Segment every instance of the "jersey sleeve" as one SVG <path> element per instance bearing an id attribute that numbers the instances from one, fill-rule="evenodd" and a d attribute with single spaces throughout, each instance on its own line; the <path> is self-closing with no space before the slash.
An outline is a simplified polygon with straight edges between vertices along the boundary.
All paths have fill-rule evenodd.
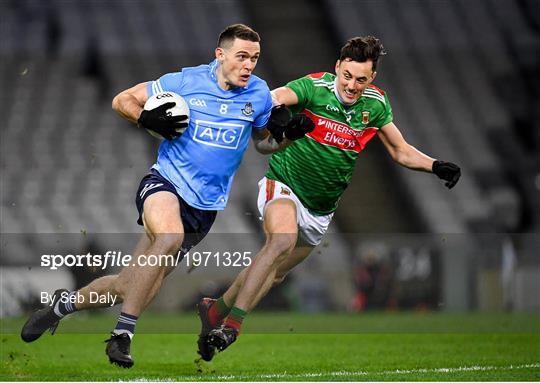
<path id="1" fill-rule="evenodd" d="M 381 102 L 381 109 L 372 123 L 373 127 L 380 128 L 389 123 L 393 121 L 393 115 L 391 106 L 388 97 L 387 93 L 385 91 L 384 98 L 384 103 Z"/>
<path id="2" fill-rule="evenodd" d="M 313 81 L 308 75 L 299 79 L 293 80 L 286 84 L 286 87 L 290 88 L 298 97 L 298 104 L 290 109 L 295 113 L 304 110 L 311 100 L 314 93 L 314 85 Z"/>
<path id="3" fill-rule="evenodd" d="M 181 94 L 181 90 L 183 83 L 183 72 L 176 72 L 172 73 L 169 73 L 162 76 L 158 79 L 153 81 L 148 81 L 147 87 L 148 97 L 160 92 L 169 91 Z"/>
<path id="4" fill-rule="evenodd" d="M 272 99 L 271 94 L 268 90 L 267 95 L 267 97 L 264 105 L 264 109 L 262 113 L 261 112 L 253 123 L 253 128 L 258 129 L 263 129 L 267 124 L 269 120 L 272 109 Z"/>

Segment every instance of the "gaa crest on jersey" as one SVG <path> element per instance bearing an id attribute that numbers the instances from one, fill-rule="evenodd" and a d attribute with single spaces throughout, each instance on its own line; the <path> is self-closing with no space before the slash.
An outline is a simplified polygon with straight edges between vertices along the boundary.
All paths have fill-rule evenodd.
<path id="1" fill-rule="evenodd" d="M 281 189 L 280 194 L 283 195 L 289 196 L 291 194 L 290 190 L 287 189 L 283 187 L 281 187 Z"/>
<path id="2" fill-rule="evenodd" d="M 252 104 L 251 102 L 247 102 L 243 108 L 241 110 L 244 115 L 248 117 L 252 115 L 253 113 L 253 109 Z"/>
<path id="3" fill-rule="evenodd" d="M 369 122 L 370 112 L 368 111 L 362 111 L 362 124 L 368 124 Z"/>

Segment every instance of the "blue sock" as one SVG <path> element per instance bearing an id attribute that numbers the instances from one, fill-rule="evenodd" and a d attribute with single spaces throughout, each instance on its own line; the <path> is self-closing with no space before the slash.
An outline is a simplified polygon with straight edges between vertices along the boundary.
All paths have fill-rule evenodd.
<path id="1" fill-rule="evenodd" d="M 67 296 L 59 298 L 55 305 L 54 310 L 55 314 L 59 317 L 61 318 L 70 313 L 77 311 L 77 308 L 76 308 L 74 303 L 72 303 L 72 297 L 76 295 L 78 291 L 71 291 Z"/>
<path id="2" fill-rule="evenodd" d="M 131 337 L 133 337 L 138 317 L 133 315 L 121 312 L 118 318 L 117 324 L 112 333 L 117 334 L 127 333 Z"/>

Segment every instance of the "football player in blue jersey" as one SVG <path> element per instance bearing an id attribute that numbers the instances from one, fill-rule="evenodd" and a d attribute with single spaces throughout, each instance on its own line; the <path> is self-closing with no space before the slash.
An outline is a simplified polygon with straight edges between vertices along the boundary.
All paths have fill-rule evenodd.
<path id="1" fill-rule="evenodd" d="M 53 333 L 63 317 L 77 310 L 109 306 L 109 301 L 90 302 L 89 295 L 116 296 L 116 302 L 122 302 L 121 314 L 106 347 L 110 362 L 129 369 L 134 363 L 129 350 L 138 318 L 160 289 L 163 279 L 176 267 L 167 263 L 151 266 L 137 261 L 147 254 L 183 255 L 203 239 L 210 229 L 218 211 L 225 208 L 233 179 L 251 136 L 258 151 L 267 154 L 279 150 L 315 127 L 311 125 L 299 124 L 283 106 L 272 109 L 272 98 L 268 87 L 264 81 L 252 74 L 260 55 L 260 37 L 253 29 L 241 24 L 228 26 L 220 35 L 214 61 L 209 64 L 186 68 L 179 72 L 166 74 L 155 81 L 141 83 L 120 93 L 113 99 L 112 106 L 122 117 L 164 137 L 159 149 L 158 157 L 149 174 L 141 181 L 136 197 L 140 225 L 146 230 L 133 252 L 135 263 L 122 269 L 119 274 L 98 278 L 82 289 L 70 292 L 64 289 L 55 290 L 52 306 L 36 311 L 22 328 L 21 336 L 24 341 L 31 342 L 37 339 L 49 328 Z M 190 107 L 189 123 L 186 116 L 169 116 L 166 111 L 176 104 L 167 103 L 151 110 L 142 110 L 150 95 L 163 91 L 172 91 L 184 97 Z M 177 130 L 188 127 L 181 135 Z"/>

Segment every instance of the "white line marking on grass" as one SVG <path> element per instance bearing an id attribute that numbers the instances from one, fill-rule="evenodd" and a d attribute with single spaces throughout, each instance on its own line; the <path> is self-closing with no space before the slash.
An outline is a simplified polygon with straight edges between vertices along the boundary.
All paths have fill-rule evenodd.
<path id="1" fill-rule="evenodd" d="M 329 376 L 334 377 L 350 377 L 378 375 L 403 375 L 421 373 L 439 373 L 443 374 L 450 373 L 476 371 L 506 371 L 533 368 L 540 368 L 540 363 L 535 363 L 531 364 L 512 365 L 502 366 L 469 366 L 445 368 L 434 368 L 428 369 L 424 368 L 418 369 L 401 369 L 381 371 L 336 371 L 312 373 L 290 374 L 286 372 L 273 374 L 235 375 L 214 375 L 206 374 L 186 376 L 179 376 L 174 378 L 160 379 L 153 379 L 137 378 L 131 381 L 145 382 L 146 381 L 173 381 L 177 380 L 186 381 L 235 381 L 244 380 L 257 381 L 263 379 L 292 379 L 296 378 L 305 379 Z"/>

